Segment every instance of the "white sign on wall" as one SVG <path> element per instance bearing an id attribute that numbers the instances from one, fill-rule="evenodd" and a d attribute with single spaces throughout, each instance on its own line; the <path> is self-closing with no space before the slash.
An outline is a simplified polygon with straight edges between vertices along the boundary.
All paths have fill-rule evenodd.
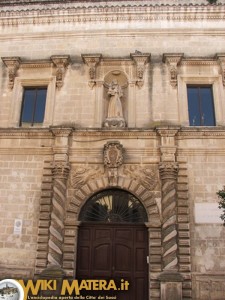
<path id="1" fill-rule="evenodd" d="M 220 214 L 221 216 L 222 212 L 218 207 L 218 203 L 195 203 L 195 207 L 194 211 L 195 215 L 195 223 L 204 224 L 221 224 L 223 223 L 221 219 L 220 218 Z"/>
<path id="2" fill-rule="evenodd" d="M 14 232 L 12 233 L 17 234 L 21 234 L 22 232 L 22 220 L 20 219 L 15 219 L 14 222 Z"/>

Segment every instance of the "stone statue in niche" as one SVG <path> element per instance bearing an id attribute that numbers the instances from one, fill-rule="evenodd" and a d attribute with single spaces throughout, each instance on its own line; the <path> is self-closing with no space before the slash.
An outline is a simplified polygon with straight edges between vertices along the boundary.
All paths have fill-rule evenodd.
<path id="1" fill-rule="evenodd" d="M 110 98 L 109 100 L 108 111 L 108 118 L 113 118 L 122 117 L 123 119 L 123 115 L 122 108 L 121 99 L 120 99 L 123 95 L 122 89 L 120 85 L 116 82 L 118 81 L 112 81 L 110 85 L 108 90 L 108 94 Z"/>
<path id="2" fill-rule="evenodd" d="M 117 128 L 121 128 L 125 127 L 125 119 L 124 121 L 122 106 L 121 99 L 123 95 L 122 87 L 118 84 L 117 80 L 113 80 L 109 85 L 108 88 L 108 92 L 109 100 L 107 117 L 104 123 L 105 128 L 106 127 Z"/>

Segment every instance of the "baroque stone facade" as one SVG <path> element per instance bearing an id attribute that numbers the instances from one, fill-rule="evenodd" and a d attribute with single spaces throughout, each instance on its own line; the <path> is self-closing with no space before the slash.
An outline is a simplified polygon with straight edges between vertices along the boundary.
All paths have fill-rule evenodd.
<path id="1" fill-rule="evenodd" d="M 92 196 L 111 189 L 127 191 L 136 197 L 144 207 L 148 220 L 144 225 L 148 234 L 147 277 L 148 299 L 223 299 L 225 274 L 225 241 L 216 192 L 224 186 L 225 178 L 225 60 L 224 21 L 225 1 L 221 0 L 212 5 L 202 0 L 97 1 L 0 0 L 0 51 L 1 55 L 0 72 L 0 225 L 0 278 L 37 278 L 51 266 L 62 268 L 67 278 L 76 278 L 79 231 L 82 225 L 81 211 Z M 187 91 L 189 87 L 210 88 L 212 92 L 215 124 L 211 126 L 195 126 L 195 120 L 190 120 L 190 105 Z M 47 90 L 43 121 L 28 123 L 23 116 L 26 90 L 38 91 L 40 87 Z M 206 112 L 202 116 L 203 121 L 208 116 Z"/>

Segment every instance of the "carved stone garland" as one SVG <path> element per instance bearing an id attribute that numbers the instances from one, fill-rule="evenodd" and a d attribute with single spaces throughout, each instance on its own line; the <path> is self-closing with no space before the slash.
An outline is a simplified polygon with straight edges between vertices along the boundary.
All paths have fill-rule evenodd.
<path id="1" fill-rule="evenodd" d="M 51 214 L 50 235 L 49 243 L 48 264 L 49 266 L 53 265 L 61 267 L 62 262 L 62 257 L 63 253 L 62 250 L 63 246 L 64 214 L 64 209 L 66 198 L 66 183 L 70 168 L 68 164 L 63 162 L 54 162 L 52 171 L 53 175 L 53 187 L 52 210 Z"/>
<path id="2" fill-rule="evenodd" d="M 178 260 L 177 229 L 176 194 L 177 190 L 176 186 L 178 167 L 177 163 L 173 162 L 164 162 L 160 164 L 159 169 L 161 177 L 162 183 L 162 216 L 163 220 L 162 231 L 163 260 L 163 270 L 178 270 Z"/>

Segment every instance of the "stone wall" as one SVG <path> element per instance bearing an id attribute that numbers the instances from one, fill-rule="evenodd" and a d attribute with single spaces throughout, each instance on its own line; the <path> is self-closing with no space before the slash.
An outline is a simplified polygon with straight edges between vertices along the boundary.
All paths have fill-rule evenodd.
<path id="1" fill-rule="evenodd" d="M 150 291 L 152 299 L 160 299 L 159 276 L 164 262 L 160 258 L 166 245 L 162 241 L 165 236 L 161 234 L 162 210 L 166 213 L 166 205 L 162 206 L 162 197 L 167 204 L 167 197 L 161 193 L 162 181 L 168 176 L 166 162 L 170 162 L 173 191 L 177 196 L 175 213 L 177 217 L 177 231 L 172 242 L 178 247 L 173 254 L 175 266 L 183 277 L 183 299 L 191 299 L 191 284 L 193 284 L 193 300 L 220 299 L 224 293 L 225 255 L 224 229 L 217 214 L 217 191 L 223 187 L 225 180 L 224 170 L 225 164 L 225 110 L 224 93 L 225 79 L 224 56 L 225 51 L 224 28 L 224 4 L 199 6 L 158 6 L 155 1 L 143 1 L 146 5 L 135 7 L 124 1 L 105 7 L 92 3 L 90 7 L 82 8 L 68 1 L 63 8 L 59 4 L 58 9 L 50 11 L 37 3 L 24 12 L 16 6 L 2 7 L 0 14 L 0 52 L 3 59 L 0 63 L 0 170 L 0 278 L 11 277 L 30 277 L 43 271 L 48 265 L 49 239 L 55 240 L 49 229 L 51 219 L 54 176 L 61 176 L 64 169 L 71 170 L 67 183 L 63 182 L 66 215 L 59 216 L 65 219 L 65 247 L 58 257 L 59 264 L 64 259 L 63 266 L 69 276 L 74 276 L 77 229 L 77 219 L 80 207 L 95 192 L 110 186 L 103 160 L 103 147 L 109 141 L 119 141 L 125 149 L 124 166 L 118 169 L 118 186 L 132 191 L 145 203 L 152 220 L 149 229 L 152 246 L 150 250 Z M 189 128 L 186 88 L 187 83 L 213 85 L 217 127 Z M 118 130 L 107 130 L 102 128 L 109 100 L 104 90 L 107 76 L 116 70 L 126 78 L 127 90 L 122 100 L 125 120 L 130 127 Z M 46 113 L 43 125 L 38 128 L 19 128 L 23 86 L 48 85 Z M 143 187 L 143 170 L 150 166 L 156 167 L 158 184 L 154 192 L 148 187 Z M 16 219 L 22 220 L 22 234 L 14 234 L 14 223 Z M 55 58 L 67 61 L 62 68 L 62 80 L 57 76 L 59 69 Z M 140 55 L 144 62 L 138 76 L 135 55 Z M 165 163 L 162 178 L 158 175 L 161 163 Z M 99 60 L 92 65 L 87 54 Z M 178 175 L 177 190 L 173 187 L 177 178 L 174 174 Z M 53 162 L 61 164 L 61 169 L 56 163 L 52 174 Z M 86 176 L 80 178 L 79 171 Z M 187 5 L 192 1 L 184 1 Z"/>

